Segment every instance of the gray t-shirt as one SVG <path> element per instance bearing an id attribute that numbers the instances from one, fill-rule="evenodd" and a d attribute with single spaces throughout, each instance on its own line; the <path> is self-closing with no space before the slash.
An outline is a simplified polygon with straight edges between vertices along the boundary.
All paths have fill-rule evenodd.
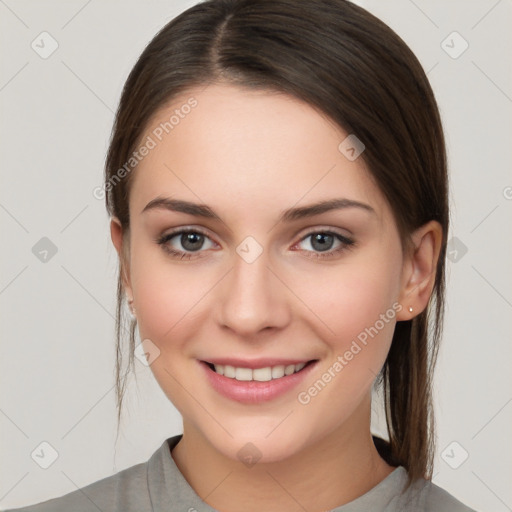
<path id="1" fill-rule="evenodd" d="M 217 512 L 201 500 L 182 475 L 172 458 L 171 451 L 183 435 L 177 435 L 164 441 L 147 462 L 137 464 L 117 473 L 62 496 L 22 508 L 10 509 L 4 512 L 176 512 Z M 417 480 L 402 496 L 400 492 L 407 479 L 407 472 L 403 466 L 399 466 L 383 480 L 368 492 L 354 500 L 331 511 L 336 512 L 475 512 L 438 486 L 426 480 Z"/>

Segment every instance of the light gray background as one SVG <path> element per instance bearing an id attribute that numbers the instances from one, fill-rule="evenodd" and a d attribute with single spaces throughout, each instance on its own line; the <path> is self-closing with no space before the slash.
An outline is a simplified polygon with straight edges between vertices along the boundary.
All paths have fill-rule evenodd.
<path id="1" fill-rule="evenodd" d="M 155 382 L 149 369 L 136 361 L 138 387 L 132 377 L 119 440 L 115 444 L 114 361 L 114 323 L 117 256 L 111 243 L 104 202 L 94 198 L 91 191 L 102 182 L 102 169 L 115 110 L 124 81 L 143 48 L 164 24 L 196 1 L 144 1 L 96 0 L 50 1 L 0 0 L 0 121 L 1 167 L 0 216 L 2 239 L 0 287 L 1 329 L 1 438 L 0 507 L 11 508 L 59 496 L 149 458 L 164 439 L 181 431 L 181 418 Z M 447 138 L 451 180 L 453 245 L 448 270 L 448 302 L 445 335 L 436 374 L 436 404 L 439 443 L 433 481 L 479 511 L 512 511 L 511 427 L 512 423 L 511 328 L 512 291 L 510 218 L 512 206 L 511 144 L 512 127 L 511 38 L 512 4 L 511 0 L 394 1 L 362 0 L 358 2 L 391 26 L 413 49 L 427 72 L 440 106 Z M 58 451 L 58 459 L 47 469 L 42 469 L 30 455 L 45 440 Z M 48 59 L 41 58 L 30 46 L 46 30 L 60 45 Z M 57 254 L 42 263 L 31 249 L 45 236 L 57 246 Z M 451 32 L 457 31 L 470 47 L 455 59 L 446 52 L 459 52 L 464 42 Z M 382 430 L 382 419 L 375 415 L 375 431 Z"/>

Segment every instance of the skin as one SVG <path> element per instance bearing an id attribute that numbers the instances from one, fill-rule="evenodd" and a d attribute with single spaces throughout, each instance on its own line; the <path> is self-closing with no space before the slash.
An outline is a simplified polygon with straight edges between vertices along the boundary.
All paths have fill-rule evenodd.
<path id="1" fill-rule="evenodd" d="M 220 511 L 323 511 L 348 503 L 370 490 L 393 471 L 375 450 L 370 431 L 371 391 L 375 379 L 386 359 L 396 321 L 409 319 L 424 310 L 431 294 L 441 242 L 441 227 L 434 220 L 411 234 L 412 249 L 404 252 L 390 207 L 359 158 L 350 162 L 337 148 L 348 134 L 314 108 L 296 98 L 268 91 L 252 91 L 223 83 L 184 92 L 152 118 L 143 139 L 193 95 L 199 104 L 137 165 L 129 200 L 131 224 L 129 238 L 115 217 L 111 223 L 111 236 L 123 266 L 125 291 L 134 301 L 141 340 L 150 339 L 161 351 L 150 367 L 161 388 L 183 416 L 184 436 L 171 453 L 178 467 L 199 497 Z M 314 373 L 294 390 L 267 403 L 239 404 L 212 390 L 196 360 L 235 355 L 248 359 L 265 356 L 320 360 Z M 297 393 L 308 389 L 343 354 L 362 331 L 374 324 L 394 303 L 402 308 L 307 405 L 298 402 Z M 335 210 L 291 222 L 277 222 L 282 210 L 334 198 L 347 198 L 369 205 L 373 211 L 353 207 Z M 187 251 L 177 235 L 166 245 L 193 255 L 191 260 L 172 258 L 154 239 L 177 228 L 198 227 L 208 234 L 198 252 Z M 142 211 L 148 202 L 159 196 L 208 204 L 223 221 L 163 210 Z M 329 258 L 314 258 L 321 253 L 309 233 L 332 231 L 354 240 L 354 244 Z M 248 235 L 261 245 L 263 253 L 249 265 L 235 250 Z M 250 441 L 262 454 L 258 463 L 249 468 L 238 459 L 237 452 Z M 344 245 L 335 238 L 326 253 Z"/>

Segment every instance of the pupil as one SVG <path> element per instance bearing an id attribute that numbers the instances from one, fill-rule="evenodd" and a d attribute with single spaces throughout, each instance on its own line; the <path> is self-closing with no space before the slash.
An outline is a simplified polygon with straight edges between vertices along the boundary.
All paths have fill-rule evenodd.
<path id="1" fill-rule="evenodd" d="M 319 233 L 313 236 L 313 241 L 312 245 L 316 250 L 323 251 L 330 249 L 332 245 L 333 240 L 333 236 L 328 234 Z M 317 247 L 315 247 L 315 243 L 317 243 L 320 245 Z M 326 241 L 327 238 L 327 243 Z"/>
<path id="2" fill-rule="evenodd" d="M 196 233 L 184 233 L 181 238 L 181 243 L 185 249 L 193 251 L 200 248 L 202 244 L 202 239 L 203 235 Z M 201 242 L 198 244 L 196 243 Z"/>

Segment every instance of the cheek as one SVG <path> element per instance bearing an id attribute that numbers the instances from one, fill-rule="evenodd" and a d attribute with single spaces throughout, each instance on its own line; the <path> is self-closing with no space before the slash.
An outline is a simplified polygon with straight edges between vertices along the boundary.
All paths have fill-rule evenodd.
<path id="1" fill-rule="evenodd" d="M 361 263 L 328 269 L 316 274 L 314 279 L 308 279 L 297 293 L 317 316 L 321 324 L 325 326 L 330 334 L 326 339 L 331 339 L 336 348 L 341 350 L 354 339 L 376 324 L 378 330 L 382 332 L 384 338 L 391 335 L 396 313 L 397 306 L 393 307 L 399 292 L 399 274 L 395 266 L 375 261 L 371 264 Z M 314 281 L 314 288 L 310 286 Z M 384 326 L 382 319 L 384 314 Z"/>
<path id="2" fill-rule="evenodd" d="M 176 265 L 172 265 L 166 261 L 166 255 L 160 254 L 161 248 L 146 248 L 141 245 L 137 251 L 133 253 L 130 272 L 136 301 L 137 317 L 141 339 L 148 338 L 155 341 L 161 350 L 166 350 L 176 346 L 183 338 L 183 329 L 186 325 L 190 327 L 190 319 L 194 314 L 194 308 L 209 288 L 206 282 L 193 272 L 185 272 Z"/>
<path id="3" fill-rule="evenodd" d="M 385 361 L 390 348 L 397 314 L 401 307 L 395 300 L 397 288 L 392 280 L 385 278 L 380 272 L 348 273 L 337 284 L 329 280 L 317 282 L 319 291 L 311 300 L 313 310 L 318 312 L 322 324 L 328 326 L 330 335 L 324 335 L 324 342 L 329 345 L 328 354 L 315 376 L 300 389 L 296 399 L 312 417 L 321 418 L 322 423 L 318 429 L 329 429 L 350 417 L 368 395 L 370 389 Z"/>
<path id="4" fill-rule="evenodd" d="M 201 300 L 212 287 L 207 276 L 196 272 L 187 272 L 165 261 L 165 257 L 160 256 L 153 251 L 140 250 L 136 257 L 132 258 L 131 275 L 137 304 L 136 308 L 139 334 L 141 340 L 151 340 L 152 344 L 148 345 L 157 355 L 151 363 L 151 371 L 162 390 L 178 410 L 192 412 L 189 394 L 183 392 L 183 385 L 194 396 L 199 394 L 200 390 L 195 389 L 196 384 L 190 382 L 188 378 L 190 367 L 185 362 L 184 358 L 188 345 L 197 338 L 199 323 L 194 319 L 201 307 Z"/>
<path id="5" fill-rule="evenodd" d="M 329 354 L 315 378 L 304 386 L 298 402 L 305 404 L 324 418 L 325 423 L 335 425 L 339 420 L 341 415 L 347 418 L 367 394 L 386 359 L 391 343 L 397 314 L 403 307 L 396 302 L 399 290 L 400 268 L 400 258 L 387 257 L 379 259 L 374 251 L 374 257 L 369 259 L 363 258 L 352 264 L 339 267 L 338 271 L 315 276 L 315 293 L 309 295 L 311 309 L 318 313 L 322 323 L 328 326 L 330 334 L 323 338 L 330 346 Z"/>

